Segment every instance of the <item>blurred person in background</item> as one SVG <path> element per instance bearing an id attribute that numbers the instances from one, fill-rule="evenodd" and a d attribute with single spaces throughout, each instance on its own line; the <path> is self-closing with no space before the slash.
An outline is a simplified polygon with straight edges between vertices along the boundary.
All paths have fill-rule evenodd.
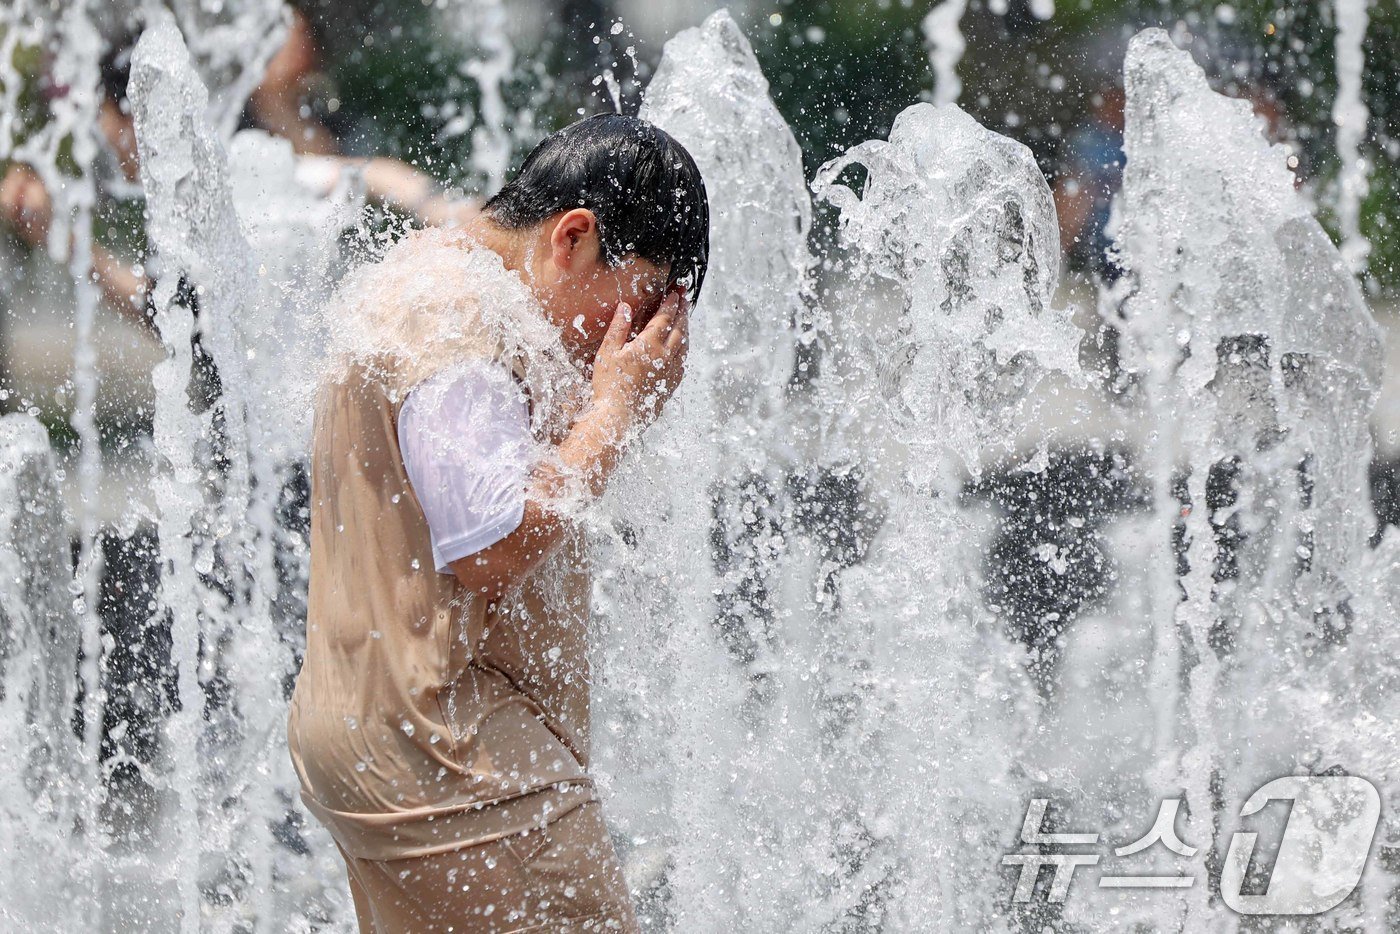
<path id="1" fill-rule="evenodd" d="M 285 44 L 269 65 L 270 80 L 256 88 L 245 112 L 245 129 L 262 129 L 287 138 L 299 156 L 297 179 L 313 192 L 327 197 L 350 171 L 360 172 L 369 201 L 435 226 L 461 226 L 477 214 L 478 201 L 448 195 L 433 178 L 399 160 L 385 157 L 357 158 L 336 155 L 338 145 L 325 126 L 301 115 L 300 90 L 308 81 L 312 55 L 305 18 L 294 12 L 293 25 Z M 97 174 L 107 192 L 130 193 L 139 185 L 139 157 L 132 114 L 126 95 L 134 37 L 128 37 L 105 56 L 101 67 L 103 98 L 98 117 L 104 145 Z M 52 200 L 37 172 L 22 163 L 12 163 L 0 180 L 0 219 L 29 247 L 40 250 L 47 244 L 53 209 Z M 108 307 L 144 328 L 152 327 L 147 300 L 151 282 L 137 269 L 144 256 L 123 261 L 102 244 L 93 244 L 93 276 Z"/>
<path id="2" fill-rule="evenodd" d="M 269 61 L 261 81 L 251 94 L 244 109 L 242 127 L 258 127 L 289 140 L 297 154 L 334 155 L 342 152 L 341 144 L 328 125 L 334 118 L 315 115 L 309 101 L 317 86 L 325 83 L 322 43 L 311 20 L 293 4 L 287 38 L 280 49 Z"/>
<path id="3" fill-rule="evenodd" d="M 1111 243 L 1106 232 L 1113 198 L 1122 183 L 1123 165 L 1124 92 L 1120 87 L 1106 86 L 1091 96 L 1089 119 L 1066 135 L 1060 157 L 1060 169 L 1052 189 L 1060 227 L 1060 238 L 1069 269 L 1085 272 L 1111 283 L 1120 272 L 1107 253 Z"/>
<path id="4" fill-rule="evenodd" d="M 1061 242 L 1069 269 L 1084 272 L 1110 285 L 1122 274 L 1109 252 L 1112 242 L 1106 230 L 1113 200 L 1122 185 L 1124 166 L 1125 93 L 1120 85 L 1107 83 L 1091 96 L 1088 118 L 1065 135 L 1059 158 L 1059 170 L 1052 189 L 1059 222 Z M 1230 81 L 1228 94 L 1250 101 L 1268 139 L 1276 144 L 1284 140 L 1289 130 L 1279 96 L 1262 81 Z M 1295 147 L 1295 157 L 1290 163 L 1297 173 L 1295 183 L 1302 184 L 1303 173 Z"/>

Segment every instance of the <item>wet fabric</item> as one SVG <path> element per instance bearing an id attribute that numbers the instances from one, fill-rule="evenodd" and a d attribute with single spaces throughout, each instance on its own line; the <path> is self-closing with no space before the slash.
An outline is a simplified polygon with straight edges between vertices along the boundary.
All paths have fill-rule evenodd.
<path id="1" fill-rule="evenodd" d="M 345 854 L 351 891 L 361 932 L 380 934 L 455 932 L 494 934 L 530 932 L 574 932 L 636 934 L 639 929 L 621 868 L 596 802 L 587 802 L 543 828 L 435 856 L 387 861 L 362 860 Z"/>
<path id="2" fill-rule="evenodd" d="M 516 830 L 537 818 L 475 809 L 547 786 L 558 786 L 557 812 L 594 794 L 587 774 L 588 674 L 586 657 L 587 573 L 581 540 L 575 535 L 560 543 L 531 576 L 490 609 L 452 576 L 435 573 L 427 523 L 405 473 L 393 430 L 398 413 L 377 385 L 360 371 L 328 389 L 318 402 L 312 464 L 312 539 L 306 654 L 289 715 L 289 743 L 307 805 L 350 854 L 377 860 L 440 852 Z"/>

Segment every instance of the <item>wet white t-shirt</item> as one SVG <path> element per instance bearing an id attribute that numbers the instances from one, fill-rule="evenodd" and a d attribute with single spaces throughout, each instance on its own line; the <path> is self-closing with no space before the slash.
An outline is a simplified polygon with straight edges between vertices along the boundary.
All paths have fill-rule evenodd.
<path id="1" fill-rule="evenodd" d="M 452 574 L 449 564 L 495 543 L 517 528 L 523 519 L 525 491 L 534 448 L 525 396 L 507 367 L 493 360 L 477 360 L 430 378 L 411 389 L 398 415 L 399 442 L 406 471 L 428 521 L 436 571 Z"/>

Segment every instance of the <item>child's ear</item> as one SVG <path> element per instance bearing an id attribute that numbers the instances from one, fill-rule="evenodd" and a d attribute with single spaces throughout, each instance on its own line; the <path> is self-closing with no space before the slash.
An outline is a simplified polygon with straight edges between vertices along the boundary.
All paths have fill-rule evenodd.
<path id="1" fill-rule="evenodd" d="M 555 222 L 550 238 L 551 257 L 557 268 L 563 273 L 576 273 L 597 263 L 599 256 L 599 246 L 596 218 L 592 211 L 582 208 L 576 208 L 564 213 Z"/>

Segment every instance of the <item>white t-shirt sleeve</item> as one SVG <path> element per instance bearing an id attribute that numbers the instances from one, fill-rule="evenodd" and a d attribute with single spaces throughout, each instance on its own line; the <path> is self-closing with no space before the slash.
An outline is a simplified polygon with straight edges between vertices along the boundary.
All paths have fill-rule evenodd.
<path id="1" fill-rule="evenodd" d="M 527 483 L 535 442 L 530 432 L 527 402 L 508 368 L 496 361 L 481 359 L 427 379 L 409 392 L 398 414 L 399 443 L 407 475 L 423 509 L 430 531 L 436 571 L 452 574 L 449 564 L 498 542 L 521 524 Z"/>

